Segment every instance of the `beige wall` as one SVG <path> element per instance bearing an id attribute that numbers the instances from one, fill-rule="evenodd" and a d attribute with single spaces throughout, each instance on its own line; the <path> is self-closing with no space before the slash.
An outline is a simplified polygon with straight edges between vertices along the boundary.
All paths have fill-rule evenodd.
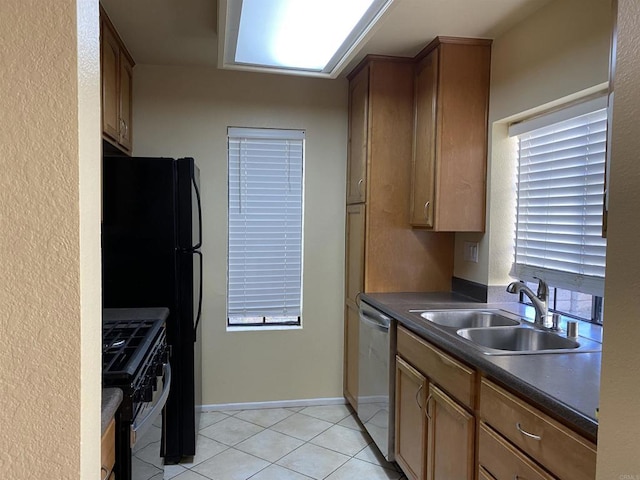
<path id="1" fill-rule="evenodd" d="M 493 42 L 489 122 L 490 126 L 487 213 L 487 234 L 456 234 L 456 250 L 454 275 L 486 285 L 505 285 L 510 281 L 508 273 L 512 260 L 512 241 L 515 207 L 513 186 L 515 173 L 513 161 L 514 142 L 507 139 L 507 123 L 553 105 L 559 100 L 607 81 L 610 34 L 610 0 L 554 0 Z M 478 264 L 463 261 L 463 246 L 465 241 L 479 241 L 479 260 Z"/>
<path id="2" fill-rule="evenodd" d="M 3 0 L 0 6 L 0 125 L 0 265 L 0 461 L 2 478 L 21 479 L 32 478 L 97 479 L 100 459 L 100 344 L 99 169 L 99 87 L 98 12 L 96 1 L 24 2 L 20 0 Z"/>
<path id="3" fill-rule="evenodd" d="M 203 402 L 207 404 L 338 397 L 342 396 L 343 286 L 344 258 L 344 216 L 347 126 L 347 82 L 217 70 L 202 68 L 145 66 L 139 64 L 134 71 L 134 155 L 194 156 L 200 168 L 204 217 L 204 230 L 203 381 Z M 226 126 L 294 128 L 306 130 L 304 223 L 303 329 L 299 330 L 248 332 L 226 332 L 227 172 Z"/>
<path id="4" fill-rule="evenodd" d="M 640 200 L 640 130 L 637 125 L 640 114 L 640 55 L 638 49 L 640 42 L 640 4 L 635 0 L 619 0 L 617 58 L 611 151 L 610 188 L 605 305 L 606 322 L 601 385 L 599 442 L 598 447 L 598 480 L 640 479 L 640 458 L 638 454 L 640 442 L 640 347 L 640 330 L 638 326 L 640 311 L 638 296 L 640 289 L 640 256 L 638 252 L 638 237 L 640 230 L 638 207 Z"/>

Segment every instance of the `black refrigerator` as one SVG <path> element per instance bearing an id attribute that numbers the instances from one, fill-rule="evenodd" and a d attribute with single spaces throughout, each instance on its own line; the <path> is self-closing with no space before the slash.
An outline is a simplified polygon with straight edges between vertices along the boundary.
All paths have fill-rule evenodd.
<path id="1" fill-rule="evenodd" d="M 170 362 L 173 373 L 169 396 L 163 412 L 161 451 L 166 463 L 176 463 L 186 456 L 195 455 L 195 444 L 201 404 L 201 345 L 200 324 L 202 300 L 202 217 L 199 184 L 199 170 L 193 159 L 111 157 L 106 155 L 103 159 L 103 202 L 102 245 L 103 307 L 168 307 L 170 312 L 166 324 L 167 340 L 170 350 Z"/>

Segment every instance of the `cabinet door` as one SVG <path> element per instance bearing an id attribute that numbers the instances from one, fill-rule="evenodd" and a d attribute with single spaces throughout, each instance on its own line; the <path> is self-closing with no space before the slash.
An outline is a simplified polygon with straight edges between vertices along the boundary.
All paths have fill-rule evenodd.
<path id="1" fill-rule="evenodd" d="M 344 392 L 345 396 L 353 408 L 357 411 L 358 384 L 359 333 L 359 310 L 346 305 L 345 309 L 345 313 L 344 366 Z"/>
<path id="2" fill-rule="evenodd" d="M 395 432 L 395 459 L 410 480 L 424 480 L 425 476 L 427 418 L 425 414 L 425 399 L 427 387 L 427 381 L 425 377 L 398 356 L 396 356 L 396 398 L 395 413 L 396 417 Z M 445 478 L 455 478 L 453 477 L 441 477 Z"/>
<path id="3" fill-rule="evenodd" d="M 474 480 L 474 417 L 441 390 L 431 384 L 429 388 L 429 394 L 426 404 L 426 412 L 429 419 L 428 426 L 427 465 L 427 480 L 455 479 L 460 480 L 465 479 Z"/>
<path id="4" fill-rule="evenodd" d="M 113 140 L 118 142 L 119 132 L 118 98 L 119 54 L 119 45 L 115 36 L 106 21 L 102 21 L 101 67 L 102 93 L 102 120 L 103 132 Z"/>
<path id="5" fill-rule="evenodd" d="M 346 291 L 346 301 L 349 306 L 357 309 L 357 295 L 364 291 L 364 268 L 365 246 L 365 208 L 364 204 L 348 205 L 346 216 L 346 262 L 345 281 Z"/>
<path id="6" fill-rule="evenodd" d="M 366 201 L 366 180 L 368 129 L 369 67 L 365 67 L 350 83 L 349 106 L 349 131 L 347 177 L 347 204 L 362 203 Z"/>
<path id="7" fill-rule="evenodd" d="M 434 223 L 435 178 L 436 146 L 436 115 L 438 68 L 438 49 L 436 48 L 417 65 L 415 77 L 415 113 L 414 138 L 412 170 L 412 181 L 410 223 L 414 226 L 432 228 Z"/>
<path id="8" fill-rule="evenodd" d="M 130 151 L 132 147 L 132 65 L 128 58 L 121 51 L 119 73 L 120 77 L 119 102 L 119 142 L 126 150 Z"/>
<path id="9" fill-rule="evenodd" d="M 115 463 L 115 421 L 113 418 L 110 422 L 101 439 L 101 474 L 99 478 L 105 478 L 109 472 L 113 475 L 112 471 Z"/>

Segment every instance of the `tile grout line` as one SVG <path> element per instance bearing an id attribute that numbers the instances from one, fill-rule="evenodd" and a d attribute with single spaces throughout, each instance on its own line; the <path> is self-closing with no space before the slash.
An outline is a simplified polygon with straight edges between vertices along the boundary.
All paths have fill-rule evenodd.
<path id="1" fill-rule="evenodd" d="M 349 418 L 353 418 L 357 414 L 349 409 L 349 413 L 336 421 L 332 421 L 302 412 L 303 408 L 299 411 L 289 410 L 291 414 L 267 427 L 246 419 L 236 416 L 244 411 L 236 411 L 232 415 L 224 412 L 218 412 L 224 417 L 198 430 L 198 434 L 224 447 L 223 450 L 189 467 L 181 465 L 184 471 L 177 474 L 173 479 L 190 471 L 205 479 L 210 478 L 192 469 L 231 449 L 268 463 L 265 467 L 256 472 L 245 480 L 251 479 L 271 466 L 276 466 L 313 480 L 312 477 L 277 463 L 290 454 L 307 445 L 323 449 L 347 457 L 344 461 L 322 479 L 326 479 L 350 461 L 355 459 L 390 472 L 401 474 L 398 480 L 403 480 L 407 478 L 392 462 L 386 466 L 378 459 L 360 459 L 356 457 L 372 445 L 372 440 L 352 455 L 325 446 L 311 443 L 334 426 L 339 426 L 345 429 L 367 435 L 361 428 L 339 424 Z M 274 461 L 269 460 L 235 447 L 268 430 L 303 443 Z M 202 433 L 203 430 L 220 423 L 230 418 L 234 418 L 238 420 L 260 428 L 261 430 L 238 442 L 233 445 L 229 445 Z M 326 422 L 330 425 L 307 440 L 282 432 L 271 429 L 297 413 L 315 420 Z M 155 465 L 139 458 L 137 454 L 154 443 L 159 442 L 151 442 L 134 455 L 139 461 L 161 471 L 153 474 L 148 480 L 165 473 Z M 394 468 L 388 468 L 389 465 Z"/>

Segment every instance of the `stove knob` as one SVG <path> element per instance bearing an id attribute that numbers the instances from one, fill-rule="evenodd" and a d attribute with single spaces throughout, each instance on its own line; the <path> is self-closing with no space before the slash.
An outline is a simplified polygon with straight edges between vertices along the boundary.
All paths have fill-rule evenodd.
<path id="1" fill-rule="evenodd" d="M 155 376 L 150 379 L 150 383 L 154 392 L 157 390 L 158 378 L 159 377 Z"/>
<path id="2" fill-rule="evenodd" d="M 147 384 L 143 392 L 143 401 L 146 402 L 151 402 L 153 399 L 153 387 L 151 384 Z"/>

